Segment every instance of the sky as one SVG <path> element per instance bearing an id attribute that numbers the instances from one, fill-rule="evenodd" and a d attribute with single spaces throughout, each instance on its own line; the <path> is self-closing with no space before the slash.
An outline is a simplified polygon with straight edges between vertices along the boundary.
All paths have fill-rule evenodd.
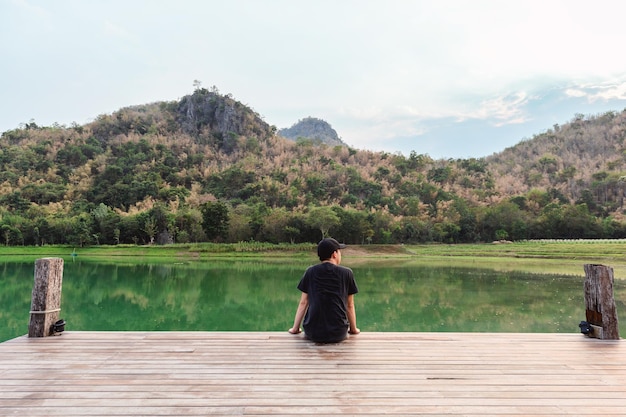
<path id="1" fill-rule="evenodd" d="M 309 116 L 328 121 L 345 143 L 354 148 L 408 155 L 413 151 L 436 158 L 479 158 L 496 153 L 582 115 L 589 116 L 626 109 L 626 24 L 626 3 L 621 0 L 590 1 L 570 0 L 318 0 L 312 1 L 282 0 L 0 0 L 0 133 L 33 121 L 40 126 L 83 124 L 127 106 L 178 100 L 194 91 L 196 80 L 209 89 L 213 87 L 254 109 L 268 124 L 284 129 Z"/>

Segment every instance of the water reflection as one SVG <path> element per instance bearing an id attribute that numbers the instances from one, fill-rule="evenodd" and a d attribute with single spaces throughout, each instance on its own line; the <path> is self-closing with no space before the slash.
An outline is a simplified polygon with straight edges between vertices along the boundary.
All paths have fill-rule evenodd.
<path id="1" fill-rule="evenodd" d="M 362 306 L 359 310 L 367 323 L 361 324 L 367 328 L 374 328 L 379 331 L 451 331 L 484 332 L 576 332 L 579 321 L 584 318 L 584 304 L 582 292 L 583 277 L 567 277 L 457 268 L 434 268 L 422 267 L 418 269 L 367 269 L 362 271 L 360 283 L 363 291 L 359 301 Z"/>
<path id="2" fill-rule="evenodd" d="M 300 262 L 278 262 L 230 261 L 134 265 L 121 263 L 65 262 L 61 313 L 69 330 L 241 330 L 262 331 L 285 330 L 290 327 L 299 297 L 296 285 L 307 264 Z M 584 304 L 582 290 L 583 277 L 547 275 L 453 267 L 395 266 L 371 264 L 353 267 L 360 291 L 356 298 L 359 327 L 365 331 L 549 332 L 578 332 L 578 323 L 584 319 Z M 0 341 L 27 333 L 28 317 L 33 279 L 34 263 L 5 263 L 0 265 L 0 318 L 4 324 L 0 331 Z M 615 287 L 618 315 L 624 310 L 626 291 L 623 281 L 616 281 Z M 620 329 L 623 336 L 626 328 L 622 322 Z"/>

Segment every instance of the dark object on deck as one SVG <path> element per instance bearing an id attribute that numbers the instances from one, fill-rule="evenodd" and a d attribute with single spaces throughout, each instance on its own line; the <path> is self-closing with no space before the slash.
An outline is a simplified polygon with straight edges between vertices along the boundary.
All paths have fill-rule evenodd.
<path id="1" fill-rule="evenodd" d="M 593 331 L 591 325 L 586 321 L 581 321 L 579 325 L 579 326 L 581 333 L 587 335 Z"/>
<path id="2" fill-rule="evenodd" d="M 585 264 L 584 269 L 586 274 L 586 278 L 584 284 L 584 290 L 586 314 L 586 320 L 593 331 L 588 334 L 591 337 L 596 337 L 602 339 L 619 339 L 618 321 L 613 290 L 613 285 L 614 281 L 612 268 L 607 266 L 601 265 Z"/>
<path id="3" fill-rule="evenodd" d="M 61 319 L 57 321 L 52 325 L 51 333 L 62 333 L 65 329 L 66 322 L 62 319 Z"/>

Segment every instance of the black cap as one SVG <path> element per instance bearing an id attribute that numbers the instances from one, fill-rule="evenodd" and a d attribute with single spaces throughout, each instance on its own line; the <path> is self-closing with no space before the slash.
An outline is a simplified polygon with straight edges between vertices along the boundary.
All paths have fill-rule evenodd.
<path id="1" fill-rule="evenodd" d="M 336 240 L 332 238 L 325 238 L 318 243 L 318 255 L 321 261 L 322 260 L 330 259 L 333 253 L 337 250 L 346 248 L 346 245 L 340 243 Z"/>

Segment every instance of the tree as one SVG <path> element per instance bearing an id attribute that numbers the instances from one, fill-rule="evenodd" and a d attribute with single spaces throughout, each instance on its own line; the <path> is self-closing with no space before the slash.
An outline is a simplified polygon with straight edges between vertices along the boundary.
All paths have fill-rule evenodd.
<path id="1" fill-rule="evenodd" d="M 326 206 L 322 206 L 320 207 L 314 207 L 310 208 L 308 214 L 306 222 L 311 227 L 317 229 L 321 232 L 321 240 L 328 236 L 329 229 L 339 225 L 340 220 L 336 213 L 333 211 L 332 207 Z"/>
<path id="2" fill-rule="evenodd" d="M 333 210 L 337 215 L 339 219 L 339 223 L 334 230 L 336 231 L 337 236 L 340 236 L 343 242 L 354 244 L 361 244 L 365 240 L 367 233 L 371 230 L 371 226 L 368 221 L 366 212 L 353 209 L 344 209 L 338 206 L 334 206 Z"/>
<path id="3" fill-rule="evenodd" d="M 67 237 L 67 243 L 81 247 L 83 247 L 91 242 L 93 236 L 92 220 L 90 214 L 86 213 L 82 213 L 77 216 L 71 217 L 69 225 L 71 230 Z"/>
<path id="4" fill-rule="evenodd" d="M 205 236 L 204 231 L 202 228 L 202 214 L 199 209 L 187 207 L 184 207 L 176 211 L 174 220 L 176 231 L 176 241 L 180 243 L 197 242 L 204 240 Z"/>
<path id="5" fill-rule="evenodd" d="M 143 229 L 142 231 L 143 223 L 142 225 L 143 218 L 139 215 L 128 215 L 120 217 L 119 228 L 119 241 L 122 243 L 133 243 L 137 244 L 140 240 L 142 235 Z"/>
<path id="6" fill-rule="evenodd" d="M 525 230 L 519 225 L 525 223 L 524 214 L 517 204 L 509 201 L 504 201 L 494 206 L 487 208 L 482 222 L 483 230 L 483 238 L 491 240 L 503 240 L 502 236 L 506 233 L 506 238 L 510 238 L 514 240 L 525 238 L 526 236 L 517 234 L 525 234 Z"/>
<path id="7" fill-rule="evenodd" d="M 156 220 L 152 217 L 147 217 L 144 224 L 143 230 L 148 236 L 150 240 L 148 241 L 152 244 L 154 242 L 154 238 L 157 232 Z"/>
<path id="8" fill-rule="evenodd" d="M 234 242 L 247 241 L 253 239 L 254 236 L 251 223 L 252 221 L 253 208 L 245 204 L 240 204 L 232 209 L 229 215 L 228 236 L 227 241 Z"/>
<path id="9" fill-rule="evenodd" d="M 208 239 L 214 241 L 226 238 L 229 224 L 229 212 L 228 208 L 225 204 L 218 201 L 210 202 L 204 203 L 201 207 L 203 228 Z"/>
<path id="10" fill-rule="evenodd" d="M 564 224 L 563 219 L 563 207 L 562 207 L 556 203 L 550 203 L 543 209 L 541 214 L 537 219 L 536 223 L 537 227 L 535 231 L 535 238 L 557 238 L 562 237 L 561 232 L 561 226 Z"/>
<path id="11" fill-rule="evenodd" d="M 10 243 L 13 242 L 17 244 L 22 235 L 21 231 L 16 227 L 5 224 L 2 224 L 0 228 L 5 245 L 5 246 L 9 246 Z"/>
<path id="12" fill-rule="evenodd" d="M 149 216 L 154 220 L 155 227 L 157 234 L 165 232 L 169 232 L 173 227 L 174 217 L 170 212 L 168 208 L 162 203 L 158 201 L 148 212 Z"/>
<path id="13" fill-rule="evenodd" d="M 287 234 L 285 230 L 289 227 L 290 213 L 284 208 L 278 208 L 270 211 L 265 218 L 259 234 L 260 240 L 275 243 L 285 242 L 291 239 Z"/>
<path id="14" fill-rule="evenodd" d="M 590 214 L 588 207 L 584 204 L 580 204 L 578 205 L 570 205 L 564 206 L 563 213 L 563 223 L 561 227 L 561 235 L 560 237 L 573 239 L 586 238 L 590 239 L 602 237 L 602 226 L 593 215 Z"/>
<path id="15" fill-rule="evenodd" d="M 103 203 L 100 203 L 97 207 L 92 210 L 91 213 L 95 223 L 97 239 L 101 244 L 110 244 L 119 243 L 119 236 L 115 236 L 117 230 L 119 235 L 119 217 L 116 213 Z"/>

